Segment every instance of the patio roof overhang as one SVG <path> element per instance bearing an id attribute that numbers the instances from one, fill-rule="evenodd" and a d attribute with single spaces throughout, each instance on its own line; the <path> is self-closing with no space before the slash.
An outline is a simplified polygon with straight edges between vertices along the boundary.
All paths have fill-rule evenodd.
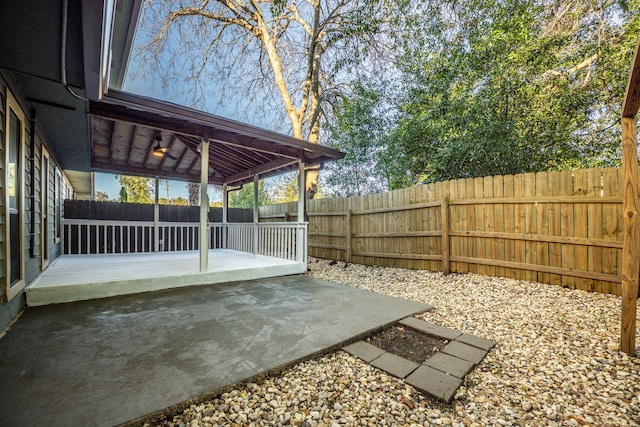
<path id="1" fill-rule="evenodd" d="M 90 101 L 89 108 L 91 143 L 91 170 L 143 176 L 154 176 L 195 182 L 200 180 L 200 161 L 199 146 L 203 139 L 209 139 L 209 183 L 239 185 L 252 181 L 254 176 L 268 177 L 298 169 L 299 161 L 309 166 L 321 165 L 325 162 L 343 158 L 345 154 L 337 150 L 193 109 L 132 94 L 111 90 L 99 101 Z M 153 152 L 159 136 L 169 155 L 158 157 Z"/>

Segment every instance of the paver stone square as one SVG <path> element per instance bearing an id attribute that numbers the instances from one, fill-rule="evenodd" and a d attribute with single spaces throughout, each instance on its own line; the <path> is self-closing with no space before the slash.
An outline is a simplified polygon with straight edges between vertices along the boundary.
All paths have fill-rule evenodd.
<path id="1" fill-rule="evenodd" d="M 495 346 L 496 342 L 491 340 L 473 335 L 467 334 L 463 334 L 455 339 L 460 342 L 485 350 L 489 350 Z"/>
<path id="2" fill-rule="evenodd" d="M 418 363 L 408 360 L 394 354 L 387 352 L 370 362 L 373 366 L 383 370 L 399 378 L 405 378 L 419 366 Z"/>
<path id="3" fill-rule="evenodd" d="M 473 363 L 477 364 L 483 359 L 487 352 L 484 350 L 457 341 L 453 341 L 447 345 L 442 349 L 442 352 Z"/>
<path id="4" fill-rule="evenodd" d="M 375 359 L 382 355 L 385 351 L 371 344 L 364 341 L 358 341 L 343 347 L 343 350 L 361 359 L 366 362 L 370 362 Z"/>
<path id="5" fill-rule="evenodd" d="M 455 339 L 462 334 L 461 332 L 424 321 L 420 319 L 413 317 L 407 317 L 399 322 L 404 325 L 414 329 L 420 332 L 450 340 Z"/>
<path id="6" fill-rule="evenodd" d="M 462 379 L 473 367 L 475 365 L 471 362 L 440 352 L 431 357 L 422 364 Z"/>
<path id="7" fill-rule="evenodd" d="M 444 401 L 449 402 L 462 383 L 461 379 L 444 373 L 428 366 L 422 365 L 404 380 L 422 392 L 433 396 Z"/>

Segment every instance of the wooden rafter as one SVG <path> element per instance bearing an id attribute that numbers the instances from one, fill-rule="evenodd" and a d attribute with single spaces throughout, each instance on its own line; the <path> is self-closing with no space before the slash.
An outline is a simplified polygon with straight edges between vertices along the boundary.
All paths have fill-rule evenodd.
<path id="1" fill-rule="evenodd" d="M 334 149 L 194 110 L 168 103 L 119 92 L 110 93 L 103 100 L 89 102 L 89 114 L 91 118 L 93 151 L 92 166 L 94 170 L 109 171 L 109 164 L 114 172 L 165 178 L 174 178 L 181 175 L 183 180 L 197 181 L 203 153 L 196 152 L 202 141 L 208 141 L 209 148 L 206 154 L 209 160 L 208 176 L 210 182 L 241 184 L 252 181 L 255 174 L 265 177 L 296 170 L 299 161 L 311 167 L 325 162 L 342 158 L 344 154 Z M 168 147 L 174 149 L 175 161 L 153 157 L 154 137 L 162 133 Z M 106 145 L 118 151 L 119 156 L 106 155 Z"/>

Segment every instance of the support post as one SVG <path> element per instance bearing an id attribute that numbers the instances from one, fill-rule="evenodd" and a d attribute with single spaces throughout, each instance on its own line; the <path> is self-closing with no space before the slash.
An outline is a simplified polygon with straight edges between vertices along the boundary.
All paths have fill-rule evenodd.
<path id="1" fill-rule="evenodd" d="M 209 156 L 209 140 L 205 136 L 202 140 L 200 148 L 201 162 L 201 169 L 200 220 L 199 253 L 200 251 L 200 272 L 203 273 L 208 271 L 208 258 L 209 236 L 209 229 L 208 214 L 209 208 L 207 192 L 208 182 Z"/>
<path id="2" fill-rule="evenodd" d="M 160 247 L 159 246 L 159 178 L 157 175 L 155 178 L 155 193 L 154 216 L 154 252 L 159 252 Z"/>
<path id="3" fill-rule="evenodd" d="M 443 255 L 442 268 L 443 274 L 447 275 L 451 273 L 450 266 L 450 253 L 449 244 L 450 240 L 449 235 L 449 229 L 450 225 L 449 218 L 449 197 L 444 197 L 441 207 L 442 236 L 442 257 Z"/>
<path id="4" fill-rule="evenodd" d="M 253 254 L 258 254 L 259 236 L 258 232 L 259 212 L 258 188 L 259 184 L 259 176 L 255 174 L 253 185 Z"/>
<path id="5" fill-rule="evenodd" d="M 620 351 L 632 356 L 635 352 L 636 319 L 638 288 L 638 282 L 640 266 L 640 228 L 638 222 L 638 168 L 637 145 L 637 126 L 635 117 L 622 117 L 622 156 L 623 162 L 622 166 L 623 178 L 623 241 L 621 274 L 622 278 L 621 299 L 622 310 L 621 323 Z"/>
<path id="6" fill-rule="evenodd" d="M 348 206 L 347 205 L 346 218 L 345 220 L 346 222 L 345 226 L 346 230 L 346 257 L 345 262 L 352 262 L 353 251 L 352 244 L 353 239 L 352 224 L 352 199 L 350 196 L 347 200 Z"/>
<path id="7" fill-rule="evenodd" d="M 300 160 L 298 170 L 298 189 L 297 224 L 296 253 L 296 258 L 297 262 L 304 263 L 306 269 L 307 262 L 306 255 L 306 235 L 305 212 L 306 193 L 305 184 L 305 164 Z"/>
<path id="8" fill-rule="evenodd" d="M 223 249 L 226 249 L 228 245 L 227 244 L 228 220 L 228 209 L 229 201 L 228 194 L 229 196 L 228 189 L 228 184 L 224 183 L 222 188 L 223 194 L 223 201 L 222 222 L 223 226 L 222 227 L 222 241 L 221 245 Z"/>

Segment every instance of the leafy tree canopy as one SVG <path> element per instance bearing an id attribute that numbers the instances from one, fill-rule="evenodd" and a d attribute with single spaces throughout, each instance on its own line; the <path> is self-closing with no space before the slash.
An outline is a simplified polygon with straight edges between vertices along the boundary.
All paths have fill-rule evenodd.
<path id="1" fill-rule="evenodd" d="M 412 29 L 398 43 L 404 48 L 398 64 L 406 83 L 396 101 L 400 115 L 393 130 L 389 132 L 380 166 L 390 178 L 390 188 L 396 188 L 420 182 L 428 182 L 454 178 L 507 174 L 566 168 L 617 165 L 620 161 L 618 121 L 630 62 L 640 30 L 640 1 L 632 0 L 628 3 L 613 2 L 515 0 L 497 1 L 476 0 L 468 2 L 435 2 L 422 4 L 424 19 L 415 19 Z"/>
<path id="2" fill-rule="evenodd" d="M 154 189 L 154 183 L 152 179 L 143 177 L 119 175 L 115 175 L 115 179 L 120 183 L 121 187 L 120 198 L 120 202 L 127 203 L 154 203 L 153 199 Z"/>
<path id="3" fill-rule="evenodd" d="M 448 1 L 412 1 L 412 12 L 405 17 L 402 37 L 393 36 L 397 76 L 365 77 L 335 106 L 331 122 L 331 143 L 348 153 L 344 160 L 329 166 L 324 181 L 336 195 L 350 195 L 408 186 L 418 183 L 466 177 L 520 173 L 554 169 L 618 165 L 621 159 L 618 122 L 629 66 L 640 30 L 640 1 L 619 2 L 555 1 L 521 0 L 453 2 Z M 366 187 L 357 181 L 366 178 L 372 185 Z"/>
<path id="4" fill-rule="evenodd" d="M 254 194 L 254 183 L 250 183 L 244 185 L 240 190 L 229 193 L 229 207 L 234 208 L 242 208 L 251 209 L 253 208 Z M 258 182 L 258 202 L 259 206 L 271 204 L 271 200 L 265 188 L 263 179 Z"/>

